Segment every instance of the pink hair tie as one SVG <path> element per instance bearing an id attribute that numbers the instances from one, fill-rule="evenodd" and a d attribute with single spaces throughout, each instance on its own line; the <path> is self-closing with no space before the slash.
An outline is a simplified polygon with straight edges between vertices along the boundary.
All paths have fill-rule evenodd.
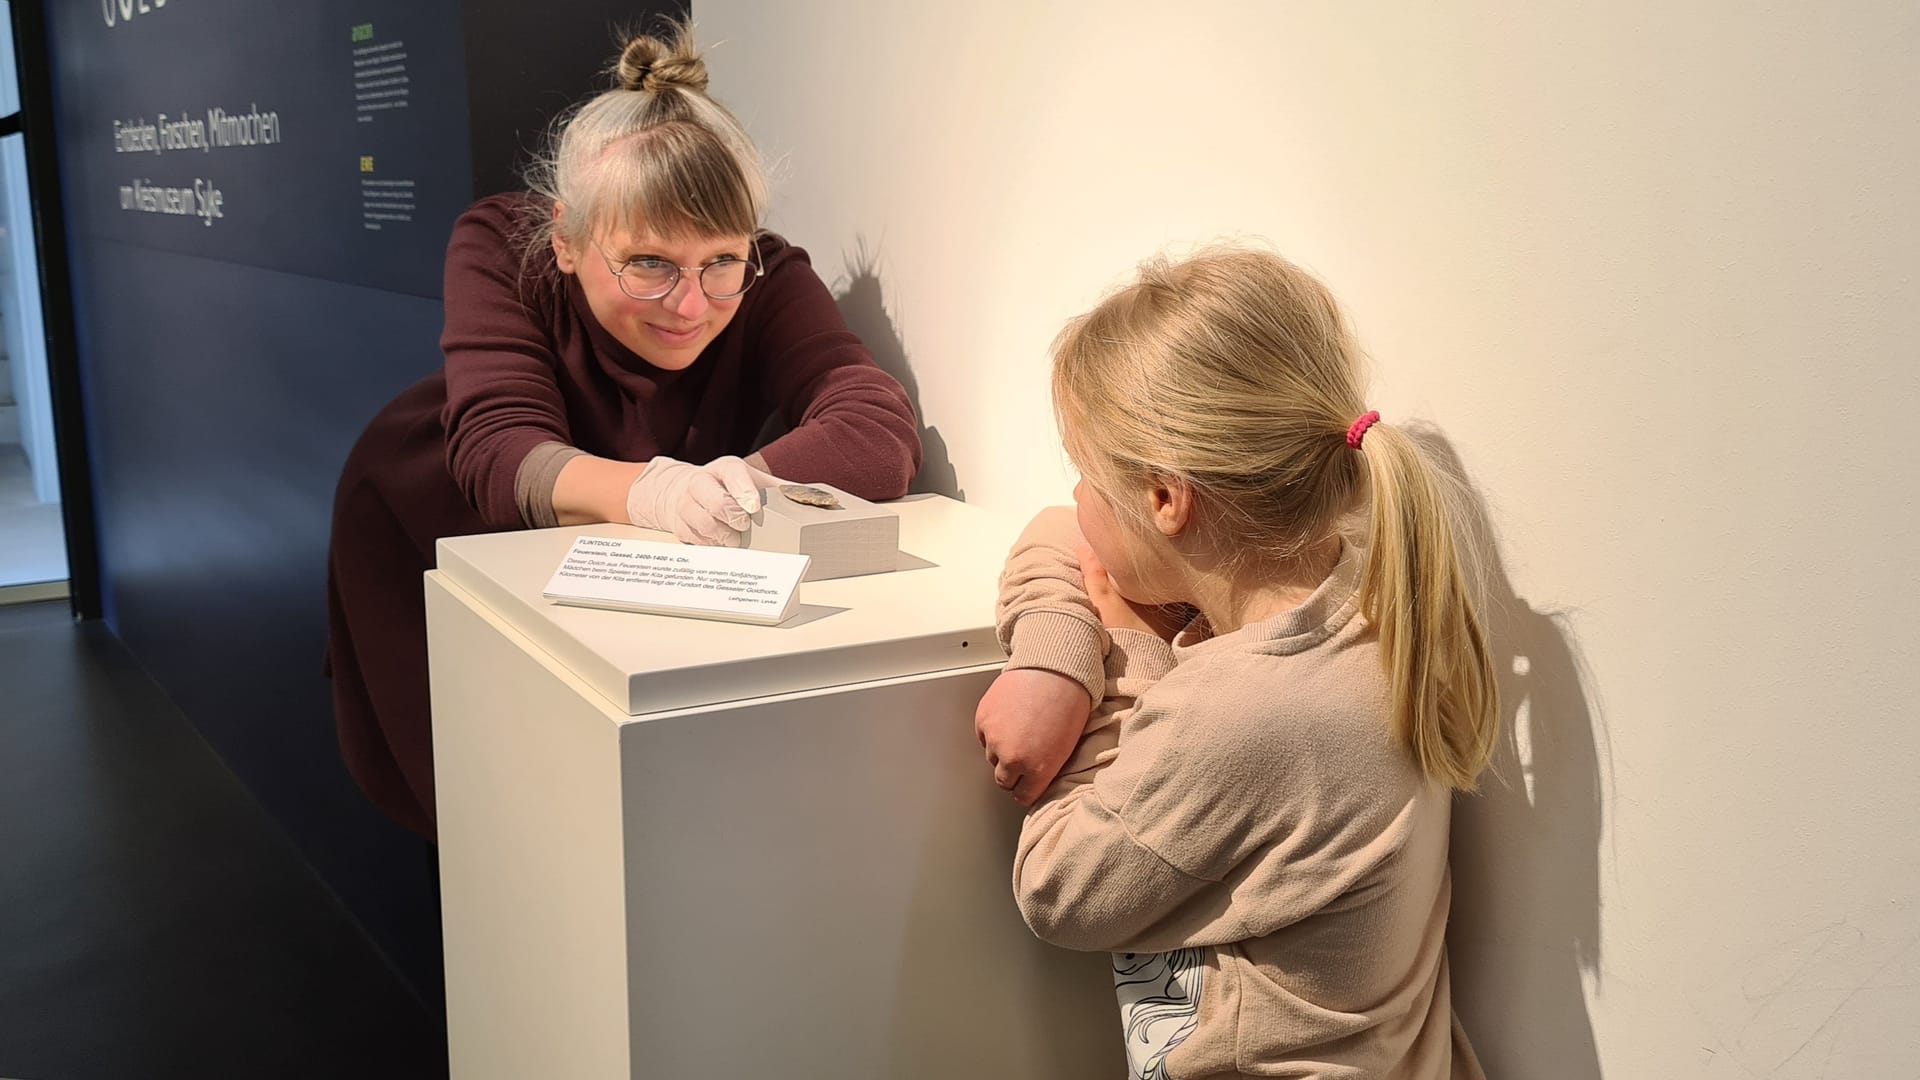
<path id="1" fill-rule="evenodd" d="M 1354 450 L 1361 449 L 1364 436 L 1370 427 L 1380 420 L 1380 414 L 1376 411 L 1369 411 L 1357 419 L 1348 430 L 1346 437 L 1347 445 Z"/>

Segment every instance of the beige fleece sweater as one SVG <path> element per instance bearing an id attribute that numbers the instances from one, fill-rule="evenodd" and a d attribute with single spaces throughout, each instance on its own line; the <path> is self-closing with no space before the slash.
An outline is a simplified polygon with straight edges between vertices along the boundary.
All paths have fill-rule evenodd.
<path id="1" fill-rule="evenodd" d="M 1073 760 L 1024 824 L 1013 871 L 1016 900 L 1036 935 L 1067 948 L 1112 951 L 1131 1074 L 1144 1080 L 1254 1076 L 1370 1080 L 1482 1080 L 1483 1075 L 1452 1013 L 1444 938 L 1450 895 L 1447 855 L 1450 792 L 1427 780 L 1388 732 L 1386 686 L 1375 637 L 1356 609 L 1360 564 L 1352 549 L 1309 601 L 1291 612 L 1215 637 L 1198 621 L 1168 645 L 1147 634 L 1102 629 L 1079 581 L 1073 512 L 1054 508 L 1036 518 L 1013 550 L 1002 583 L 1000 626 L 1013 666 L 1052 669 L 1099 690 L 1088 730 Z"/>

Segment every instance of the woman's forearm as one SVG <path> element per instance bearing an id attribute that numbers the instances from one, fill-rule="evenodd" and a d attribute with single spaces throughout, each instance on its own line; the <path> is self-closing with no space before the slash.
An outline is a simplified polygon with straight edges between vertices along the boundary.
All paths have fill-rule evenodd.
<path id="1" fill-rule="evenodd" d="M 647 468 L 647 463 L 625 462 L 583 454 L 570 459 L 561 469 L 553 485 L 552 502 L 558 522 L 563 525 L 628 521 L 626 499 L 633 482 Z"/>

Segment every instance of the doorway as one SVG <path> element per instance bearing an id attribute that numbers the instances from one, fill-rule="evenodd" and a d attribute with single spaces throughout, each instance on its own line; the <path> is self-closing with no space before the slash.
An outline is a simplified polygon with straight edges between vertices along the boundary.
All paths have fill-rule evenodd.
<path id="1" fill-rule="evenodd" d="M 33 212 L 28 177 L 25 137 L 22 133 L 20 83 L 10 2 L 0 2 L 0 173 L 0 603 L 55 599 L 68 595 L 69 566 L 62 513 L 60 479 Z"/>

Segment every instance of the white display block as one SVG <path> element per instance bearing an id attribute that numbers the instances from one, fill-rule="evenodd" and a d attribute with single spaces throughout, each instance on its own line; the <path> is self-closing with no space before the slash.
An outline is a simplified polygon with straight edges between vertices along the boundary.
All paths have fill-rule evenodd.
<path id="1" fill-rule="evenodd" d="M 1011 856 L 1021 814 L 991 783 L 972 730 L 973 708 L 1003 661 L 990 627 L 997 572 L 1018 525 L 938 497 L 898 502 L 903 551 L 936 565 L 888 574 L 802 584 L 800 615 L 771 628 L 564 607 L 541 600 L 539 591 L 576 534 L 657 536 L 607 525 L 443 540 L 440 567 L 427 581 L 450 1052 L 454 1078 L 690 1078 L 724 1077 L 1109 1080 L 1125 1070 L 1108 957 L 1046 947 L 1023 926 L 1009 892 Z"/>
<path id="2" fill-rule="evenodd" d="M 746 535 L 746 546 L 758 550 L 806 555 L 812 560 L 804 579 L 810 581 L 886 572 L 897 569 L 899 553 L 899 519 L 891 508 L 863 500 L 828 485 L 809 485 L 832 494 L 841 505 L 832 509 L 795 501 L 786 495 L 781 484 L 761 490 L 762 508 L 752 516 Z"/>

